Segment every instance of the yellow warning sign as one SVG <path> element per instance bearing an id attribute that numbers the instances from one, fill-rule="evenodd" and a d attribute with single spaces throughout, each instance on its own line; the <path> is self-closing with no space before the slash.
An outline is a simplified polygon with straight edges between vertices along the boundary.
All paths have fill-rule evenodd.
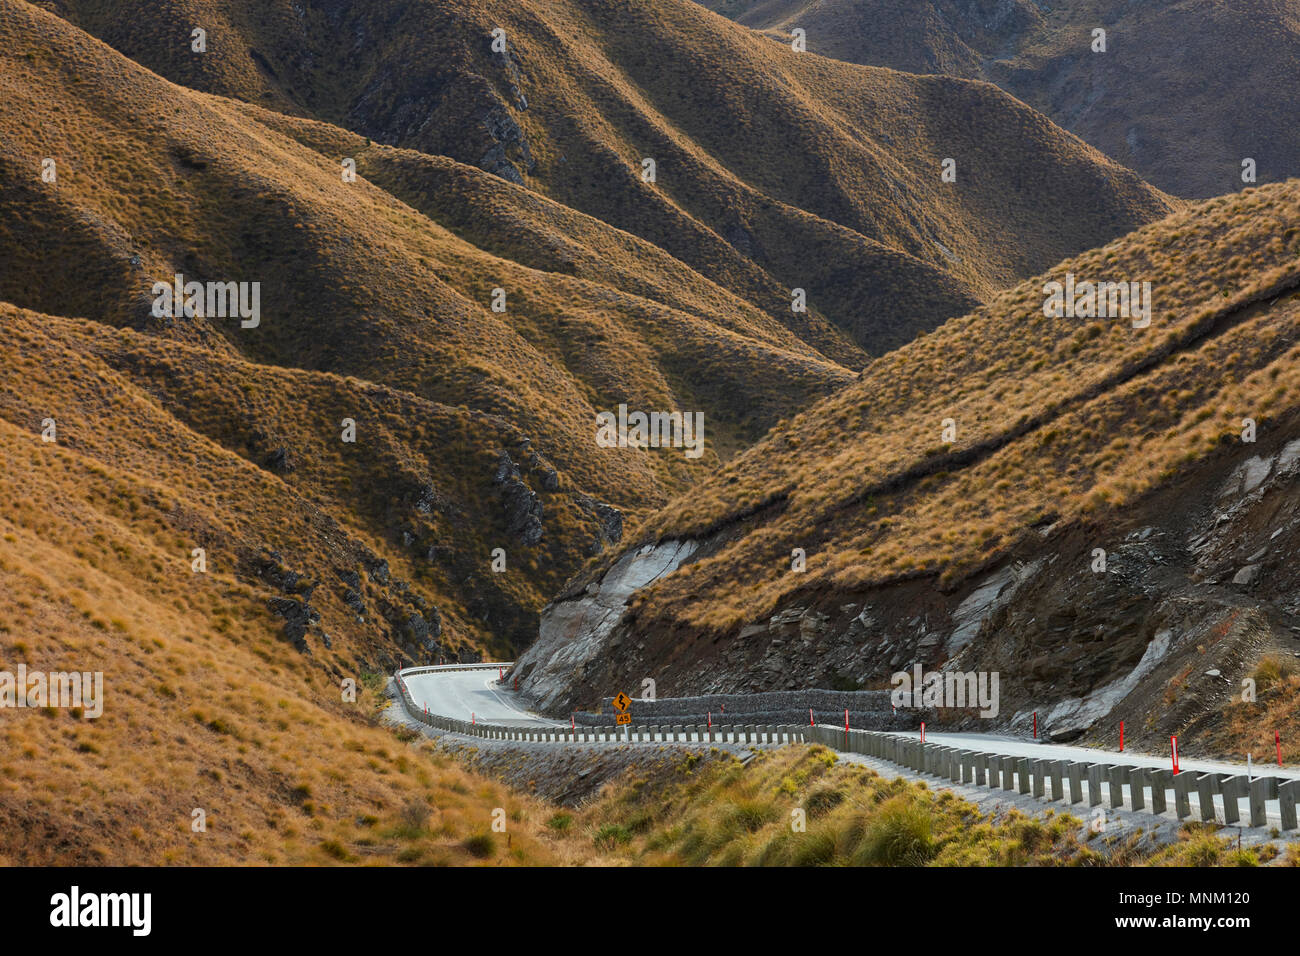
<path id="1" fill-rule="evenodd" d="M 629 697 L 625 693 L 621 692 L 613 699 L 613 705 L 616 710 L 620 712 L 626 712 L 631 702 Z"/>
<path id="2" fill-rule="evenodd" d="M 620 725 L 631 724 L 631 717 L 630 713 L 623 712 L 616 715 L 616 724 Z"/>

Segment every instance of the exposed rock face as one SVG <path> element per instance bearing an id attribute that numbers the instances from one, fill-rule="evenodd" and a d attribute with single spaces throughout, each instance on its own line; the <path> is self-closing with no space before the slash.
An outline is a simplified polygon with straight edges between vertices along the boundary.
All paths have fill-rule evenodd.
<path id="1" fill-rule="evenodd" d="M 578 594 L 551 604 L 543 611 L 538 640 L 520 657 L 514 672 L 520 679 L 520 689 L 544 709 L 555 708 L 573 699 L 574 687 L 583 681 L 587 671 L 609 647 L 609 638 L 623 614 L 628 600 L 637 590 L 674 571 L 696 551 L 697 545 L 689 541 L 672 541 L 626 553 L 598 580 L 592 581 Z"/>
<path id="2" fill-rule="evenodd" d="M 486 171 L 519 185 L 524 185 L 522 172 L 531 172 L 535 167 L 528 141 L 523 131 L 511 116 L 504 105 L 496 105 L 484 111 L 477 119 L 492 145 L 479 160 L 478 165 Z"/>
<path id="3" fill-rule="evenodd" d="M 390 579 L 390 574 L 389 565 L 386 559 L 379 559 L 375 559 L 367 562 L 367 573 L 376 583 L 382 586 L 388 584 Z"/>
<path id="4" fill-rule="evenodd" d="M 431 652 L 439 648 L 436 639 L 442 632 L 441 615 L 435 607 L 427 609 L 429 616 L 428 620 L 419 610 L 412 610 L 408 615 L 405 625 L 405 629 L 410 638 L 425 650 Z"/>
<path id="5" fill-rule="evenodd" d="M 521 685 L 541 707 L 556 713 L 592 707 L 614 687 L 638 688 L 643 677 L 653 678 L 660 697 L 816 688 L 861 689 L 888 687 L 891 675 L 915 667 L 1000 675 L 1000 706 L 994 719 L 951 713 L 936 721 L 1027 733 L 1036 713 L 1041 734 L 1063 741 L 1082 737 L 1111 744 L 1121 719 L 1134 746 L 1167 744 L 1168 733 L 1185 733 L 1215 714 L 1265 649 L 1300 652 L 1300 507 L 1300 442 L 1278 438 L 1271 452 L 1223 454 L 1180 482 L 1092 523 L 1056 523 L 1029 533 L 1009 557 L 951 591 L 941 590 L 933 579 L 903 581 L 867 591 L 800 594 L 770 615 L 723 636 L 646 627 L 625 614 L 631 594 L 708 552 L 705 542 L 677 541 L 626 551 L 600 579 L 578 582 L 543 612 L 539 639 L 520 660 Z"/>
<path id="6" fill-rule="evenodd" d="M 271 471 L 280 472 L 289 472 L 293 470 L 293 466 L 289 454 L 287 447 L 281 446 L 272 450 L 264 459 L 264 467 Z"/>
<path id="7" fill-rule="evenodd" d="M 268 606 L 272 612 L 284 618 L 284 634 L 297 650 L 304 652 L 309 651 L 306 639 L 308 629 L 319 622 L 320 614 L 304 600 L 277 597 L 269 599 Z"/>
<path id="8" fill-rule="evenodd" d="M 1008 566 L 985 578 L 958 606 L 952 616 L 953 629 L 946 641 L 946 648 L 949 654 L 955 654 L 967 645 L 977 635 L 982 624 L 995 609 L 1005 605 L 1014 595 L 1019 584 L 1033 573 L 1032 569 L 1027 572 Z"/>
<path id="9" fill-rule="evenodd" d="M 543 506 L 537 494 L 523 481 L 519 468 L 506 452 L 502 452 L 493 479 L 493 484 L 498 486 L 505 515 L 508 533 L 526 546 L 536 545 L 541 539 L 544 531 L 542 522 Z"/>
<path id="10" fill-rule="evenodd" d="M 592 516 L 596 524 L 596 533 L 589 551 L 593 555 L 601 553 L 607 547 L 618 544 L 621 540 L 623 531 L 623 513 L 616 508 L 585 495 L 579 495 L 576 499 L 578 505 Z"/>

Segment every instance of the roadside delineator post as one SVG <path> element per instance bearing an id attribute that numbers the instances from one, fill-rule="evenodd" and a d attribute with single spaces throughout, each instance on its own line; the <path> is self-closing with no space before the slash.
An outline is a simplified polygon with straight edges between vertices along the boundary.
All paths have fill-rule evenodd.
<path id="1" fill-rule="evenodd" d="M 1124 723 L 1121 719 L 1119 726 L 1119 751 L 1123 753 L 1124 747 Z"/>
<path id="2" fill-rule="evenodd" d="M 571 736 L 572 742 L 576 742 L 576 722 L 574 714 L 571 711 Z"/>
<path id="3" fill-rule="evenodd" d="M 925 741 L 925 723 L 923 720 L 920 725 L 920 742 L 923 744 Z"/>
<path id="4" fill-rule="evenodd" d="M 711 729 L 712 725 L 711 720 L 711 711 L 707 711 L 706 714 L 707 723 L 707 727 L 706 738 L 707 742 L 711 742 Z"/>
<path id="5" fill-rule="evenodd" d="M 498 683 L 503 682 L 504 678 L 503 668 L 499 668 L 499 676 Z"/>
<path id="6" fill-rule="evenodd" d="M 1171 736 L 1172 769 L 1175 775 L 1179 774 L 1178 761 L 1178 757 L 1177 740 L 1176 736 Z"/>
<path id="7" fill-rule="evenodd" d="M 846 707 L 845 712 L 845 744 L 847 748 L 849 737 L 849 711 Z"/>
<path id="8" fill-rule="evenodd" d="M 476 722 L 476 716 L 474 712 L 472 712 L 471 717 L 471 721 L 472 725 L 477 723 Z"/>
<path id="9" fill-rule="evenodd" d="M 810 726 L 815 726 L 815 723 L 813 714 L 813 710 L 810 708 L 809 712 L 810 716 Z"/>

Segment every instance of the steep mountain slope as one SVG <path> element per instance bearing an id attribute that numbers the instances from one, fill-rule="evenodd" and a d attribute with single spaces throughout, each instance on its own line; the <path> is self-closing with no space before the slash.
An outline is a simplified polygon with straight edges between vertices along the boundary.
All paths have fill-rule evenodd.
<path id="1" fill-rule="evenodd" d="M 499 653 L 532 635 L 535 610 L 593 552 L 618 539 L 624 521 L 661 502 L 723 456 L 753 441 L 781 416 L 846 382 L 851 374 L 803 340 L 821 334 L 807 321 L 796 331 L 641 240 L 454 160 L 373 146 L 355 134 L 174 87 L 49 14 L 14 0 L 4 0 L 0 60 L 7 95 L 0 102 L 0 301 L 58 316 L 84 317 L 101 334 L 113 326 L 147 333 L 126 352 L 100 358 L 159 397 L 189 427 L 286 482 L 371 539 L 378 560 L 388 560 L 447 616 L 451 647 L 468 650 L 494 639 Z M 698 460 L 671 448 L 627 459 L 595 445 L 595 413 L 624 403 L 639 409 L 700 411 L 708 444 Z M 192 281 L 258 284 L 260 311 L 256 323 L 208 315 L 154 315 L 156 281 L 170 285 L 177 273 Z M 504 574 L 489 570 L 496 547 L 509 553 Z M 344 418 L 356 421 L 356 445 L 343 442 Z M 344 181 L 343 157 L 355 159 L 359 177 Z M 496 287 L 505 291 L 505 312 L 491 309 Z"/>
<path id="2" fill-rule="evenodd" d="M 1079 733 L 1129 693 L 1135 666 L 1195 667 L 1196 647 L 1232 650 L 1229 680 L 1274 645 L 1295 651 L 1294 554 L 1300 546 L 1295 472 L 1300 424 L 1300 181 L 1213 200 L 1062 264 L 874 364 L 853 385 L 799 414 L 650 520 L 631 548 L 578 579 L 543 615 L 541 637 L 517 668 L 536 698 L 558 709 L 649 675 L 662 695 L 753 687 L 884 686 L 893 670 L 941 664 L 1002 671 L 1004 723 L 1041 708 L 1055 734 Z M 1075 281 L 1151 282 L 1151 320 L 1046 315 L 1049 283 Z M 1201 712 L 1162 705 L 1147 682 L 1134 708 L 1156 728 Z M 1104 574 L 1091 569 L 1098 547 L 1112 554 Z M 806 552 L 806 571 L 794 566 L 795 548 Z M 1242 441 L 1247 418 L 1258 441 Z"/>
<path id="3" fill-rule="evenodd" d="M 1294 99 L 1286 93 L 1300 68 L 1300 3 L 1295 0 L 1183 0 L 1150 4 L 1103 0 L 1048 5 L 1019 0 L 699 0 L 704 6 L 787 43 L 793 28 L 806 30 L 808 51 L 854 63 L 991 81 L 1052 118 L 1055 122 L 1175 196 L 1207 197 L 1241 189 L 1242 160 L 1255 159 L 1260 184 L 1300 175 L 1300 130 Z M 1106 30 L 1106 52 L 1092 50 L 1096 29 Z"/>
<path id="4" fill-rule="evenodd" d="M 319 374 L 281 372 L 290 386 L 278 390 L 268 373 L 182 345 L 0 305 L 0 664 L 4 673 L 70 671 L 102 673 L 101 716 L 53 708 L 5 709 L 0 728 L 0 861 L 12 865 L 190 864 L 376 862 L 472 863 L 480 858 L 494 807 L 515 813 L 513 850 L 487 850 L 503 862 L 557 862 L 567 857 L 564 841 L 544 836 L 542 808 L 471 774 L 409 754 L 375 718 L 378 694 L 400 650 L 385 631 L 400 626 L 414 653 L 436 619 L 428 606 L 377 558 L 364 534 L 342 525 L 296 487 L 222 447 L 179 419 L 217 415 L 221 401 L 257 401 L 270 391 L 298 395 L 304 405 L 344 398 L 372 410 L 370 421 L 401 412 L 399 397 Z M 190 381 L 180 408 L 166 397 L 169 372 Z M 376 460 L 352 468 L 382 467 L 395 442 L 371 441 Z M 465 423 L 487 432 L 494 424 L 464 411 Z M 194 548 L 204 548 L 204 567 L 196 571 Z"/>
<path id="5" fill-rule="evenodd" d="M 995 290 L 1069 255 L 1108 240 L 1170 211 L 1169 200 L 997 90 L 984 85 L 863 69 L 793 53 L 682 0 L 645 4 L 619 0 L 525 4 L 504 0 L 302 4 L 235 1 L 216 13 L 198 0 L 155 3 L 51 0 L 43 3 L 161 74 L 189 86 L 321 119 L 378 141 L 479 166 L 641 237 L 781 321 L 790 317 L 791 288 L 804 288 L 811 311 L 834 326 L 806 339 L 830 359 L 853 367 L 970 308 Z M 207 24 L 208 52 L 194 53 L 187 38 L 195 24 Z M 941 182 L 941 161 L 958 158 L 958 183 Z M 646 158 L 656 162 L 654 183 L 642 181 Z M 493 30 L 504 30 L 504 52 L 493 52 Z"/>

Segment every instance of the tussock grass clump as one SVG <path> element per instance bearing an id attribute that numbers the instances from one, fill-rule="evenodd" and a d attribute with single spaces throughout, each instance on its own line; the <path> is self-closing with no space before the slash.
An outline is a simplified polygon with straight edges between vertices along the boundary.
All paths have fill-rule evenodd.
<path id="1" fill-rule="evenodd" d="M 827 759 L 829 753 L 821 746 L 799 746 L 763 753 L 746 765 L 724 760 L 710 761 L 693 775 L 638 781 L 634 793 L 625 780 L 609 783 L 594 803 L 578 812 L 612 858 L 639 864 L 735 866 L 881 866 L 1190 865 L 1249 865 L 1270 860 L 1277 854 L 1267 849 L 1235 853 L 1223 837 L 1189 826 L 1175 845 L 1160 848 L 1137 832 L 1122 838 L 1093 837 L 1078 817 L 1049 811 L 1044 817 L 1031 817 L 1013 809 L 992 818 L 950 791 L 933 792 L 921 784 L 881 776 L 861 766 Z M 624 823 L 633 815 L 651 822 L 634 830 Z"/>

